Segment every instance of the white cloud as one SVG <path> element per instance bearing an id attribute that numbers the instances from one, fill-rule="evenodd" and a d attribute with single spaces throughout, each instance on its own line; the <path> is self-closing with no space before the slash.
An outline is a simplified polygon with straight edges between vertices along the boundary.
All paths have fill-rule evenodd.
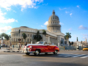
<path id="1" fill-rule="evenodd" d="M 84 25 L 80 25 L 79 28 L 79 29 L 88 30 L 88 28 L 83 26 Z"/>
<path id="2" fill-rule="evenodd" d="M 65 25 L 61 22 L 59 24 L 61 25 Z"/>
<path id="3" fill-rule="evenodd" d="M 79 8 L 79 5 L 76 6 Z"/>
<path id="4" fill-rule="evenodd" d="M 46 27 L 42 25 L 41 25 L 41 27 Z"/>
<path id="5" fill-rule="evenodd" d="M 70 31 L 73 29 L 71 28 L 67 29 Z"/>
<path id="6" fill-rule="evenodd" d="M 72 14 L 73 13 L 70 13 L 70 17 Z"/>
<path id="7" fill-rule="evenodd" d="M 88 36 L 88 34 L 83 34 L 83 36 Z"/>
<path id="8" fill-rule="evenodd" d="M 59 8 L 59 10 L 64 10 L 68 8 L 66 8 Z"/>
<path id="9" fill-rule="evenodd" d="M 13 27 L 9 26 L 4 26 L 6 27 L 1 27 L 0 29 L 0 33 L 4 33 L 11 29 Z"/>
<path id="10" fill-rule="evenodd" d="M 66 14 L 70 12 L 66 11 L 65 11 Z"/>
<path id="11" fill-rule="evenodd" d="M 15 12 L 17 11 L 13 10 L 14 13 L 17 13 Z"/>
<path id="12" fill-rule="evenodd" d="M 35 8 L 36 4 L 36 3 L 40 3 L 44 1 L 42 0 L 0 0 L 0 7 L 4 8 L 8 10 L 12 9 L 11 8 L 11 6 L 20 5 L 22 8 L 23 9 L 27 7 L 31 8 Z"/>
<path id="13" fill-rule="evenodd" d="M 6 15 L 6 13 L 2 13 L 0 9 L 0 23 L 9 23 L 16 22 L 18 21 L 12 18 L 10 19 L 5 19 L 4 15 Z"/>
<path id="14" fill-rule="evenodd" d="M 44 24 L 44 25 L 48 25 L 48 21 L 47 20 Z"/>

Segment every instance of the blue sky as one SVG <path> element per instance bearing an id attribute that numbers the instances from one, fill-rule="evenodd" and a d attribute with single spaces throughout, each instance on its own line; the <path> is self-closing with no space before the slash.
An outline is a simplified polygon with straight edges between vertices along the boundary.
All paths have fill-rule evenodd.
<path id="1" fill-rule="evenodd" d="M 17 27 L 23 26 L 27 26 L 31 28 L 40 29 L 46 29 L 46 24 L 45 24 L 48 20 L 51 15 L 52 15 L 52 11 L 55 10 L 55 14 L 59 17 L 61 26 L 61 29 L 62 33 L 70 32 L 72 36 L 71 41 L 76 41 L 76 37 L 78 37 L 79 41 L 84 41 L 86 37 L 88 40 L 88 25 L 87 27 L 88 23 L 88 0 L 0 0 L 0 33 L 6 32 L 4 33 L 10 34 L 11 29 Z"/>

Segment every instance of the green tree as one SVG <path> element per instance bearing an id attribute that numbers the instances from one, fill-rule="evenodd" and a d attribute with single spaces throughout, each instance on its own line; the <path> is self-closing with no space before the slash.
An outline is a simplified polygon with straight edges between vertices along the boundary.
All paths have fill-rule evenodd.
<path id="1" fill-rule="evenodd" d="M 24 33 L 23 32 L 22 36 L 26 43 L 26 41 L 27 35 Z"/>
<path id="2" fill-rule="evenodd" d="M 72 46 L 74 43 L 75 42 L 72 42 Z"/>
<path id="3" fill-rule="evenodd" d="M 7 35 L 5 35 L 5 39 L 7 40 L 7 45 L 8 43 L 8 41 L 10 37 Z"/>
<path id="4" fill-rule="evenodd" d="M 6 33 L 2 33 L 1 36 L 2 39 L 6 37 L 4 36 L 7 35 Z"/>
<path id="5" fill-rule="evenodd" d="M 42 39 L 42 38 L 39 31 L 37 31 L 36 35 L 33 36 L 34 40 L 39 41 Z"/>
<path id="6" fill-rule="evenodd" d="M 11 35 L 7 35 L 9 36 L 10 39 L 11 37 Z"/>
<path id="7" fill-rule="evenodd" d="M 44 29 L 42 34 L 46 36 L 46 34 L 47 34 L 45 30 Z"/>
<path id="8" fill-rule="evenodd" d="M 0 39 L 1 37 L 3 39 L 4 37 L 7 41 L 7 45 L 8 43 L 8 41 L 10 37 L 8 37 L 10 36 L 5 33 L 3 33 L 0 35 Z"/>
<path id="9" fill-rule="evenodd" d="M 71 38 L 71 33 L 67 32 L 65 36 L 64 35 L 65 40 L 67 40 L 68 45 L 69 43 L 69 38 Z"/>
<path id="10" fill-rule="evenodd" d="M 71 33 L 67 32 L 65 36 L 64 37 L 67 41 L 70 37 L 71 39 Z"/>
<path id="11" fill-rule="evenodd" d="M 5 39 L 8 40 L 9 40 L 9 36 L 7 35 L 5 35 Z"/>

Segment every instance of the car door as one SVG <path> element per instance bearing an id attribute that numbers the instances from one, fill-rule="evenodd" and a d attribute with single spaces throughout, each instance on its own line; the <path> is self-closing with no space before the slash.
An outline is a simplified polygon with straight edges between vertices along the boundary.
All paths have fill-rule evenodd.
<path id="1" fill-rule="evenodd" d="M 54 46 L 50 45 L 48 45 L 48 48 L 49 52 L 54 52 Z"/>

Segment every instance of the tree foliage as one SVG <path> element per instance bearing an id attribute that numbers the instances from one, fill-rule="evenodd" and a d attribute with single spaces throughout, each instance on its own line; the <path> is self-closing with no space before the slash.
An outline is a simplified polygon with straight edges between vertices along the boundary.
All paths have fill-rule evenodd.
<path id="1" fill-rule="evenodd" d="M 9 40 L 9 36 L 7 35 L 5 35 L 5 39 L 8 40 Z"/>
<path id="2" fill-rule="evenodd" d="M 42 34 L 45 35 L 47 34 L 45 30 L 44 29 Z"/>
<path id="3" fill-rule="evenodd" d="M 65 36 L 64 37 L 67 41 L 70 37 L 71 39 L 71 33 L 67 32 Z"/>
<path id="4" fill-rule="evenodd" d="M 42 38 L 39 31 L 37 31 L 36 35 L 33 36 L 34 40 L 39 41 L 42 39 Z"/>
<path id="5" fill-rule="evenodd" d="M 6 33 L 2 33 L 0 36 L 1 39 L 5 38 L 6 34 L 8 36 Z"/>
<path id="6" fill-rule="evenodd" d="M 24 32 L 22 35 L 23 39 L 26 39 L 27 37 L 27 36 Z"/>

